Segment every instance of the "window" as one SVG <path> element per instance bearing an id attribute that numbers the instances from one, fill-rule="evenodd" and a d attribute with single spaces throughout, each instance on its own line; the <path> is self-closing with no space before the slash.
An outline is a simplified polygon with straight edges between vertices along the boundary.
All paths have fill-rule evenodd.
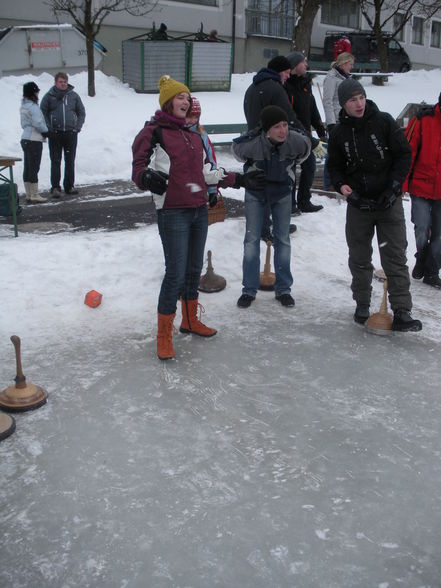
<path id="1" fill-rule="evenodd" d="M 420 17 L 415 17 L 414 15 L 412 25 L 412 43 L 420 45 L 423 45 L 424 31 L 424 19 Z"/>
<path id="2" fill-rule="evenodd" d="M 357 0 L 324 0 L 321 7 L 321 23 L 356 29 L 359 28 L 359 9 Z"/>
<path id="3" fill-rule="evenodd" d="M 404 14 L 402 13 L 397 13 L 394 15 L 393 24 L 393 30 L 395 31 L 400 27 L 403 22 L 404 18 Z M 399 41 L 404 41 L 405 39 L 405 24 L 404 26 L 396 36 L 395 38 Z"/>
<path id="4" fill-rule="evenodd" d="M 431 39 L 430 46 L 432 47 L 441 48 L 441 22 L 437 21 L 432 21 L 431 32 Z"/>
<path id="5" fill-rule="evenodd" d="M 293 8 L 293 3 L 289 0 L 250 0 L 246 12 L 246 32 L 250 35 L 263 35 L 272 37 L 285 38 L 291 39 L 294 25 Z"/>

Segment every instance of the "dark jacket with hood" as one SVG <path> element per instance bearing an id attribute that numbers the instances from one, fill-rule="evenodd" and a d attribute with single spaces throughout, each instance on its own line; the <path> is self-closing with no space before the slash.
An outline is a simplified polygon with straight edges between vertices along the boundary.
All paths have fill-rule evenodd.
<path id="1" fill-rule="evenodd" d="M 73 91 L 73 86 L 69 84 L 66 90 L 61 90 L 54 85 L 45 95 L 41 101 L 40 108 L 45 118 L 49 131 L 53 132 L 60 131 L 71 131 L 80 132 L 85 120 L 86 115 L 84 106 L 78 94 Z"/>
<path id="2" fill-rule="evenodd" d="M 260 118 L 260 114 L 263 108 L 270 105 L 274 106 L 278 106 L 284 110 L 288 117 L 288 121 L 293 128 L 298 129 L 303 129 L 291 107 L 287 94 L 281 82 L 279 73 L 273 70 L 266 68 L 261 68 L 253 78 L 253 82 L 246 91 L 244 99 L 244 111 L 249 131 L 259 126 Z"/>
<path id="3" fill-rule="evenodd" d="M 286 82 L 285 87 L 289 100 L 291 106 L 297 117 L 309 133 L 314 128 L 320 138 L 326 138 L 326 132 L 317 107 L 315 99 L 312 92 L 310 76 L 303 76 L 291 75 Z"/>
<path id="4" fill-rule="evenodd" d="M 411 150 L 402 131 L 390 114 L 379 111 L 378 107 L 370 100 L 366 100 L 366 107 L 363 117 L 359 118 L 349 116 L 343 108 L 340 112 L 339 122 L 330 135 L 328 147 L 328 168 L 333 185 L 339 192 L 342 185 L 348 184 L 361 198 L 378 203 L 379 208 L 386 208 L 391 205 L 391 197 L 397 197 L 401 192 L 401 187 L 408 172 L 411 161 Z"/>

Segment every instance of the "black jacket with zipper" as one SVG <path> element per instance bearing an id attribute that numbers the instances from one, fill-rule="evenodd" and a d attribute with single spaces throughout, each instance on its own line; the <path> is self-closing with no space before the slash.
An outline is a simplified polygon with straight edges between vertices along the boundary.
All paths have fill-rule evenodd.
<path id="1" fill-rule="evenodd" d="M 380 112 L 375 103 L 370 100 L 366 100 L 366 107 L 363 117 L 359 118 L 348 116 L 345 110 L 341 110 L 339 117 L 339 123 L 331 132 L 328 145 L 328 160 L 327 165 L 333 185 L 339 192 L 342 185 L 347 184 L 361 197 L 372 200 L 378 200 L 386 190 L 402 185 L 408 172 L 411 161 L 411 149 L 403 133 L 391 115 L 385 112 Z"/>

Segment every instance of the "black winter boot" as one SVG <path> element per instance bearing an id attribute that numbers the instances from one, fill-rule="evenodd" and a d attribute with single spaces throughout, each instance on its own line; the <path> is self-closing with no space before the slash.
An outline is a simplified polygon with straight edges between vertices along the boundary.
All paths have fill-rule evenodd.
<path id="1" fill-rule="evenodd" d="M 354 321 L 358 323 L 359 324 L 365 324 L 370 315 L 370 311 L 368 305 L 357 304 L 356 310 L 354 314 Z"/>
<path id="2" fill-rule="evenodd" d="M 409 311 L 405 309 L 399 309 L 394 312 L 394 318 L 392 324 L 392 331 L 409 332 L 414 332 L 422 330 L 422 322 L 416 319 L 413 319 Z"/>
<path id="3" fill-rule="evenodd" d="M 423 284 L 424 283 L 438 289 L 441 289 L 441 280 L 437 274 L 433 275 L 428 275 L 424 276 L 423 280 Z"/>

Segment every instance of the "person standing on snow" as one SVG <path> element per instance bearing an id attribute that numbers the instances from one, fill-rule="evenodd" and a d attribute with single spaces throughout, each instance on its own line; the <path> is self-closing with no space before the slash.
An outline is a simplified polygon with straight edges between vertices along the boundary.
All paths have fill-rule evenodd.
<path id="1" fill-rule="evenodd" d="M 165 272 L 160 291 L 157 310 L 158 315 L 157 354 L 162 361 L 175 357 L 172 341 L 173 325 L 178 299 L 181 298 L 182 319 L 180 332 L 191 333 L 204 337 L 210 337 L 216 334 L 216 329 L 208 327 L 198 319 L 198 291 L 208 227 L 207 196 L 207 186 L 244 187 L 248 188 L 260 185 L 265 180 L 261 171 L 243 175 L 213 168 L 206 155 L 200 134 L 189 127 L 186 120 L 191 106 L 190 90 L 184 84 L 164 74 L 159 81 L 159 103 L 161 108 L 136 136 L 132 146 L 133 157 L 132 170 L 132 179 L 139 188 L 151 192 L 157 211 L 158 226 L 165 258 Z"/>
<path id="2" fill-rule="evenodd" d="M 79 194 L 74 186 L 75 180 L 75 161 L 78 137 L 85 120 L 85 108 L 78 94 L 73 91 L 73 86 L 68 83 L 68 75 L 63 72 L 58 72 L 55 76 L 55 84 L 44 96 L 41 103 L 41 109 L 44 115 L 49 131 L 49 149 L 51 164 L 51 193 L 55 199 L 61 197 L 61 163 L 63 152 L 65 164 L 63 188 L 66 194 Z"/>
<path id="3" fill-rule="evenodd" d="M 346 238 L 349 250 L 349 266 L 352 276 L 351 288 L 356 305 L 354 320 L 363 325 L 368 318 L 371 298 L 373 269 L 372 260 L 372 240 L 376 229 L 382 267 L 387 277 L 390 304 L 394 313 L 392 331 L 421 331 L 422 323 L 411 316 L 412 304 L 409 273 L 406 263 L 406 250 L 407 246 L 405 218 L 401 196 L 401 188 L 411 163 L 411 150 L 403 133 L 389 113 L 381 112 L 373 101 L 367 100 L 364 88 L 358 81 L 347 79 L 341 83 L 338 89 L 339 102 L 342 107 L 339 117 L 339 123 L 330 135 L 328 167 L 333 187 L 347 198 L 346 225 Z"/>
<path id="4" fill-rule="evenodd" d="M 47 202 L 47 199 L 39 195 L 38 188 L 38 175 L 42 156 L 43 142 L 48 135 L 48 129 L 41 111 L 38 105 L 38 97 L 40 90 L 35 82 L 28 82 L 23 85 L 23 98 L 20 110 L 21 125 L 23 129 L 21 140 L 21 145 L 24 153 L 23 178 L 26 195 L 26 201 L 29 203 L 40 203 Z"/>
<path id="5" fill-rule="evenodd" d="M 338 87 L 344 80 L 351 77 L 351 71 L 354 65 L 355 59 L 351 53 L 345 52 L 341 52 L 337 57 L 335 61 L 331 64 L 331 68 L 325 77 L 323 84 L 323 105 L 328 136 L 337 123 L 341 108 L 338 98 Z M 323 182 L 325 191 L 332 188 L 327 167 L 327 158 L 326 156 L 323 173 Z"/>
<path id="6" fill-rule="evenodd" d="M 290 292 L 293 281 L 290 269 L 291 251 L 289 232 L 292 187 L 295 181 L 293 168 L 297 162 L 301 162 L 309 156 L 311 145 L 310 139 L 305 135 L 289 129 L 288 118 L 284 110 L 277 106 L 267 106 L 262 111 L 260 117 L 260 127 L 238 138 L 233 141 L 233 152 L 240 161 L 245 162 L 244 170 L 262 170 L 266 179 L 266 185 L 258 189 L 245 189 L 245 210 L 246 226 L 244 242 L 243 271 L 243 291 L 236 304 L 241 308 L 248 308 L 255 299 L 260 281 L 260 242 L 264 215 L 269 207 L 273 219 L 275 282 L 275 297 L 284 307 L 293 307 L 295 302 Z"/>
<path id="7" fill-rule="evenodd" d="M 416 263 L 411 275 L 415 279 L 423 279 L 423 283 L 441 289 L 441 281 L 439 277 L 439 270 L 441 265 L 441 117 L 441 93 L 436 106 L 425 106 L 410 120 L 405 133 L 412 150 L 412 165 L 402 190 L 411 194 L 411 219 L 414 225 L 414 229 L 416 245 Z"/>
<path id="8" fill-rule="evenodd" d="M 292 214 L 317 212 L 323 209 L 323 205 L 314 205 L 311 201 L 311 189 L 314 179 L 316 167 L 316 157 L 324 157 L 326 153 L 326 131 L 320 116 L 312 90 L 310 77 L 307 72 L 307 60 L 301 52 L 292 52 L 286 56 L 290 64 L 290 76 L 287 80 L 285 86 L 291 107 L 305 129 L 310 133 L 313 127 L 321 140 L 313 140 L 313 148 L 309 156 L 301 165 L 301 173 L 296 198 L 294 185 L 292 200 Z"/>
<path id="9" fill-rule="evenodd" d="M 292 108 L 285 90 L 284 86 L 290 74 L 290 63 L 285 56 L 278 55 L 269 61 L 266 68 L 261 68 L 253 78 L 252 84 L 248 88 L 245 93 L 243 107 L 245 116 L 247 123 L 248 131 L 252 131 L 260 126 L 260 114 L 264 107 L 269 106 L 277 106 L 284 110 L 289 124 L 292 129 L 305 131 Z M 274 239 L 271 230 L 270 212 L 268 208 L 265 213 L 262 228 L 262 239 L 265 241 Z M 294 224 L 290 226 L 290 232 L 295 232 L 297 228 Z"/>

